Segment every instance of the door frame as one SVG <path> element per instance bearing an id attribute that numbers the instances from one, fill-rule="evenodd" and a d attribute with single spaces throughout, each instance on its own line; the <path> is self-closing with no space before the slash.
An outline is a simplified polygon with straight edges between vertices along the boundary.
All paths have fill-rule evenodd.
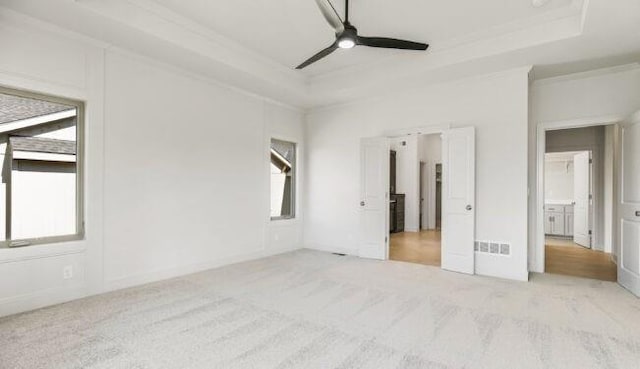
<path id="1" fill-rule="evenodd" d="M 614 125 L 624 121 L 626 117 L 622 116 L 612 115 L 610 116 L 594 117 L 571 120 L 544 122 L 539 123 L 536 128 L 536 198 L 534 210 L 535 224 L 534 234 L 535 238 L 533 258 L 530 269 L 530 272 L 545 273 L 545 243 L 544 220 L 545 192 L 544 194 L 545 177 L 544 175 L 545 165 L 546 143 L 546 132 L 548 131 L 599 126 Z M 613 203 L 615 204 L 617 200 L 616 184 L 617 180 L 614 172 L 614 196 Z M 597 228 L 593 226 L 593 240 L 598 238 Z M 594 204 L 602 200 L 594 192 Z M 592 221 L 595 225 L 597 220 L 601 220 L 592 214 Z"/>
<path id="2" fill-rule="evenodd" d="M 405 129 L 385 131 L 382 136 L 389 139 L 407 136 L 418 136 L 434 134 L 442 134 L 451 129 L 451 123 L 445 123 L 443 124 L 437 124 Z M 386 251 L 387 259 L 389 259 L 390 244 L 391 242 L 389 237 L 386 243 Z M 420 176 L 418 175 L 416 187 L 418 191 L 418 197 L 419 199 L 420 183 Z M 417 160 L 418 166 L 416 169 L 420 173 L 420 160 Z M 389 210 L 387 206 L 386 213 L 386 217 L 389 218 Z M 441 165 L 445 166 L 448 164 L 443 161 Z"/>

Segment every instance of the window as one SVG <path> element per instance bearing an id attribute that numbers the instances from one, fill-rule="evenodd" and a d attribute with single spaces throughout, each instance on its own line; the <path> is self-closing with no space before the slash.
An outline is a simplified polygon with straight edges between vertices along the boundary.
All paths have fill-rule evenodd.
<path id="1" fill-rule="evenodd" d="M 82 132 L 83 104 L 69 100 L 0 88 L 0 163 L 2 167 L 0 187 L 0 244 L 4 247 L 14 247 L 42 243 L 80 239 L 83 235 L 82 198 L 82 146 L 79 140 Z"/>
<path id="2" fill-rule="evenodd" d="M 295 217 L 295 191 L 296 153 L 296 144 L 294 143 L 275 139 L 272 139 L 270 148 L 271 172 L 271 219 L 290 219 Z"/>

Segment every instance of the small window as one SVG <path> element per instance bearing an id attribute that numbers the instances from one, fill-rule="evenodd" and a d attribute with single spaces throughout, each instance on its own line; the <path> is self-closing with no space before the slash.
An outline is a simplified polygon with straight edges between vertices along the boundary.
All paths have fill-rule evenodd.
<path id="1" fill-rule="evenodd" d="M 295 196 L 296 148 L 295 143 L 274 139 L 272 139 L 270 148 L 271 174 L 271 220 L 295 218 Z"/>
<path id="2" fill-rule="evenodd" d="M 2 167 L 0 189 L 0 241 L 2 245 L 12 247 L 49 242 L 64 241 L 81 238 L 83 234 L 82 211 L 81 166 L 82 152 L 79 140 L 82 124 L 82 104 L 74 101 L 0 88 L 0 163 Z"/>

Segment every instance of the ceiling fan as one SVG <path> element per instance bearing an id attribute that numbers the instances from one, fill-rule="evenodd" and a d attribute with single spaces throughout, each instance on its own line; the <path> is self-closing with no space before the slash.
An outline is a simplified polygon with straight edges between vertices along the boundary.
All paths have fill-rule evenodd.
<path id="1" fill-rule="evenodd" d="M 298 66 L 296 69 L 302 69 L 329 55 L 339 48 L 346 49 L 351 49 L 357 45 L 380 48 L 411 50 L 417 50 L 424 51 L 430 46 L 427 44 L 390 38 L 370 37 L 359 36 L 356 28 L 349 23 L 349 0 L 346 0 L 345 21 L 342 20 L 329 0 L 315 0 L 325 18 L 331 27 L 335 30 L 336 40 L 332 45 L 316 54 Z"/>

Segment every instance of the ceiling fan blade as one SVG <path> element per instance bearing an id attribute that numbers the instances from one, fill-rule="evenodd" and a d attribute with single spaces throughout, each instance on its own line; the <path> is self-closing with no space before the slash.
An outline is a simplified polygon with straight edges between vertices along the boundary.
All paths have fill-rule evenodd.
<path id="1" fill-rule="evenodd" d="M 345 30 L 344 25 L 342 20 L 337 12 L 329 0 L 316 0 L 316 2 L 326 20 L 335 31 L 337 35 Z"/>
<path id="2" fill-rule="evenodd" d="M 426 50 L 429 46 L 428 44 L 420 43 L 409 41 L 390 38 L 370 37 L 358 37 L 357 43 L 360 45 L 379 48 L 399 49 L 410 50 Z"/>
<path id="3" fill-rule="evenodd" d="M 335 51 L 338 47 L 336 42 L 334 44 L 327 48 L 319 52 L 298 66 L 296 69 L 302 69 L 308 66 L 329 55 Z"/>

